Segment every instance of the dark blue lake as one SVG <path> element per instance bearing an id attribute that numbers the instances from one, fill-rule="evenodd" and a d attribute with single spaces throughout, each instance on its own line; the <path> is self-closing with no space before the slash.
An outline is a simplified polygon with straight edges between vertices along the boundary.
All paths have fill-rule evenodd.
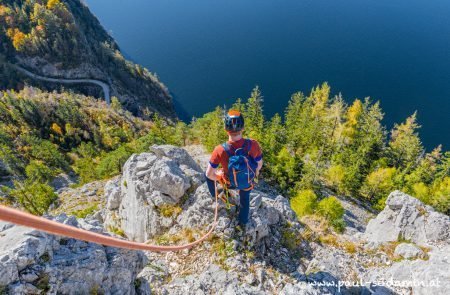
<path id="1" fill-rule="evenodd" d="M 446 0 L 421 1 L 417 0 L 326 0 L 194 0 L 88 0 L 88 5 L 104 26 L 116 39 L 127 56 L 157 73 L 162 82 L 166 84 L 179 102 L 179 115 L 184 119 L 210 111 L 217 105 L 230 104 L 238 97 L 246 99 L 254 85 L 259 85 L 265 98 L 265 109 L 267 116 L 284 111 L 291 94 L 297 91 L 308 93 L 313 86 L 326 81 L 331 85 L 333 94 L 341 92 L 347 101 L 368 96 L 379 101 L 386 115 L 384 122 L 390 129 L 394 122 L 401 122 L 417 109 L 419 122 L 422 126 L 421 137 L 428 150 L 441 143 L 449 150 L 450 143 L 450 2 Z"/>

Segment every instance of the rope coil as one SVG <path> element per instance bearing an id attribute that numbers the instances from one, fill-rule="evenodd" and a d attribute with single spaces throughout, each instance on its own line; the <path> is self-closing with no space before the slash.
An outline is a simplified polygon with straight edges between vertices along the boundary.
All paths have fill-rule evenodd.
<path id="1" fill-rule="evenodd" d="M 158 252 L 166 252 L 179 251 L 191 248 L 207 239 L 212 233 L 217 226 L 218 210 L 218 195 L 217 182 L 215 182 L 215 206 L 214 221 L 210 230 L 204 235 L 196 241 L 182 245 L 164 246 L 154 245 L 124 240 L 100 234 L 50 220 L 8 207 L 0 205 L 0 220 L 15 224 L 32 228 L 51 234 L 68 237 L 107 246 L 133 250 L 140 250 Z"/>

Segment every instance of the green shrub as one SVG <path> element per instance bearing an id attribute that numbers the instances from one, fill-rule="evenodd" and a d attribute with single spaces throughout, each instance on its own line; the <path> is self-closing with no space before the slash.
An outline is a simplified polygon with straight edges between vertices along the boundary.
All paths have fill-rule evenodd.
<path id="1" fill-rule="evenodd" d="M 31 161 L 29 165 L 25 168 L 26 175 L 30 181 L 35 181 L 41 183 L 48 183 L 58 172 L 58 170 L 52 169 L 51 169 L 46 165 L 43 162 L 34 160 L 35 161 Z"/>
<path id="2" fill-rule="evenodd" d="M 391 191 L 395 189 L 395 177 L 397 172 L 396 168 L 381 168 L 374 171 L 368 175 L 361 189 L 361 194 L 365 197 L 371 201 L 375 203 L 380 199 L 388 195 Z"/>
<path id="3" fill-rule="evenodd" d="M 290 203 L 292 208 L 299 218 L 302 216 L 312 214 L 315 208 L 317 200 L 317 197 L 313 190 L 300 190 L 292 199 L 291 197 Z"/>
<path id="4" fill-rule="evenodd" d="M 177 205 L 163 204 L 162 206 L 158 207 L 158 209 L 161 215 L 167 218 L 170 217 L 177 216 L 182 212 L 182 208 L 181 207 Z"/>
<path id="5" fill-rule="evenodd" d="M 343 185 L 345 174 L 345 168 L 341 165 L 333 165 L 326 170 L 325 174 L 325 178 L 328 184 L 329 185 L 337 190 L 338 192 L 343 193 L 344 191 Z"/>
<path id="6" fill-rule="evenodd" d="M 84 218 L 89 215 L 95 212 L 98 208 L 98 204 L 94 204 L 86 208 L 79 210 L 73 211 L 72 214 L 76 216 L 78 218 Z"/>
<path id="7" fill-rule="evenodd" d="M 99 178 L 106 178 L 114 176 L 120 173 L 122 169 L 122 167 L 128 159 L 134 152 L 129 146 L 124 145 L 114 151 L 104 154 L 96 168 L 96 173 Z"/>
<path id="8" fill-rule="evenodd" d="M 336 223 L 343 217 L 345 211 L 343 207 L 337 198 L 333 196 L 331 196 L 321 200 L 317 205 L 317 213 L 322 216 L 326 218 L 331 224 Z"/>
<path id="9" fill-rule="evenodd" d="M 450 215 L 450 177 L 446 177 L 441 181 L 437 181 L 433 186 L 434 190 L 433 191 L 433 198 L 431 201 L 432 205 L 438 210 L 448 215 Z"/>
<path id="10" fill-rule="evenodd" d="M 45 213 L 53 202 L 57 199 L 57 195 L 54 193 L 53 188 L 48 185 L 35 182 L 29 183 L 23 183 L 15 182 L 15 189 L 9 191 L 8 194 L 14 198 L 18 203 L 22 205 L 24 209 L 33 214 L 37 215 L 41 215 Z"/>

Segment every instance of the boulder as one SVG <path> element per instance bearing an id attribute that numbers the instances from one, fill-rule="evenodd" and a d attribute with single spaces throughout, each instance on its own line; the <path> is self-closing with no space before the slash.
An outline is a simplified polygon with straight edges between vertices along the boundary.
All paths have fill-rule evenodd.
<path id="1" fill-rule="evenodd" d="M 433 208 L 406 194 L 399 191 L 393 191 L 386 200 L 386 206 L 382 212 L 368 223 L 366 230 L 363 236 L 370 244 L 375 245 L 387 242 L 396 241 L 400 238 L 411 241 L 419 245 L 426 245 L 435 242 L 443 241 L 448 243 L 450 238 L 450 220 L 449 216 L 436 212 Z"/>
<path id="2" fill-rule="evenodd" d="M 138 274 L 146 264 L 147 260 L 143 252 L 123 250 L 63 237 L 50 235 L 28 228 L 16 226 L 3 227 L 0 237 L 0 284 L 7 293 L 14 294 L 87 294 L 95 292 L 107 294 L 135 294 L 135 281 Z M 79 220 L 79 223 L 74 217 L 69 218 L 64 215 L 59 215 L 54 220 L 70 225 L 102 233 L 102 226 L 96 221 Z"/>
<path id="3" fill-rule="evenodd" d="M 387 242 L 397 241 L 399 238 L 410 241 L 410 243 L 401 243 L 395 249 L 394 254 L 405 259 L 392 263 L 387 266 L 368 269 L 363 278 L 367 281 L 382 283 L 388 288 L 400 293 L 407 292 L 413 294 L 450 294 L 450 289 L 449 285 L 450 277 L 448 270 L 450 269 L 450 218 L 443 214 L 436 212 L 433 208 L 406 194 L 399 191 L 394 191 L 389 195 L 384 210 L 374 219 L 369 222 L 364 237 L 369 242 L 369 246 L 375 246 Z M 414 244 L 425 246 L 431 251 L 427 255 L 418 247 Z M 415 258 L 423 258 L 413 260 Z"/>
<path id="4" fill-rule="evenodd" d="M 171 159 L 175 161 L 179 166 L 183 165 L 188 167 L 200 173 L 204 171 L 201 168 L 185 149 L 176 147 L 171 145 L 154 145 L 150 147 L 150 150 L 156 154 L 161 157 L 166 157 Z"/>
<path id="5" fill-rule="evenodd" d="M 190 146 L 186 146 L 182 149 L 186 150 L 193 159 L 200 167 L 205 172 L 208 166 L 208 163 L 210 159 L 210 155 L 202 145 L 188 145 Z"/>
<path id="6" fill-rule="evenodd" d="M 118 209 L 120 204 L 121 198 L 121 193 L 120 186 L 117 185 L 117 180 L 115 179 L 107 182 L 104 188 L 105 195 L 107 196 L 107 200 L 106 207 L 107 209 L 112 210 Z"/>
<path id="7" fill-rule="evenodd" d="M 140 242 L 144 242 L 170 228 L 175 224 L 176 214 L 169 216 L 159 211 L 166 206 L 181 206 L 183 197 L 202 184 L 204 180 L 200 168 L 184 149 L 167 145 L 159 146 L 153 145 L 150 153 L 145 153 L 132 155 L 124 165 L 122 176 L 107 183 L 105 187 L 106 207 L 102 215 L 106 229 L 117 228 L 122 230 L 129 239 Z"/>
<path id="8" fill-rule="evenodd" d="M 259 290 L 255 287 L 245 284 L 240 283 L 236 273 L 226 271 L 216 265 L 211 264 L 205 271 L 197 275 L 189 275 L 183 278 L 176 278 L 169 284 L 163 287 L 163 293 L 176 295 L 195 294 L 211 294 L 212 289 L 217 294 L 225 294 L 229 295 L 242 294 L 267 294 L 264 292 Z"/>
<path id="9" fill-rule="evenodd" d="M 280 295 L 318 295 L 323 294 L 320 290 L 316 289 L 310 284 L 308 284 L 304 282 L 299 282 L 301 283 L 293 284 L 289 283 L 284 287 L 280 293 Z"/>
<path id="10" fill-rule="evenodd" d="M 55 191 L 59 193 L 68 188 L 73 184 L 77 182 L 77 178 L 75 175 L 71 174 L 62 173 L 58 175 L 51 181 L 50 185 L 54 188 Z"/>
<path id="11" fill-rule="evenodd" d="M 450 267 L 450 244 L 440 248 L 435 248 L 428 254 L 430 259 L 426 260 L 416 259 L 418 260 L 403 260 L 395 263 L 388 267 L 378 267 L 370 270 L 364 275 L 363 280 L 381 283 L 382 281 L 385 286 L 394 290 L 401 294 L 413 294 L 417 295 L 438 294 L 450 294 L 450 275 L 449 271 Z"/>

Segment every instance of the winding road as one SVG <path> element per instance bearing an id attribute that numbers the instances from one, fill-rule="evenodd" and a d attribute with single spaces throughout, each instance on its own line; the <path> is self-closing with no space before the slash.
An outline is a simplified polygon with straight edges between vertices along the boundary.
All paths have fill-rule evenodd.
<path id="1" fill-rule="evenodd" d="M 89 79 L 72 79 L 54 78 L 50 78 L 38 75 L 31 72 L 21 67 L 16 65 L 12 65 L 15 69 L 34 79 L 50 82 L 68 84 L 74 84 L 85 83 L 94 84 L 99 86 L 102 87 L 103 92 L 105 101 L 109 105 L 111 101 L 110 94 L 110 86 L 104 82 L 100 81 L 101 80 Z"/>

